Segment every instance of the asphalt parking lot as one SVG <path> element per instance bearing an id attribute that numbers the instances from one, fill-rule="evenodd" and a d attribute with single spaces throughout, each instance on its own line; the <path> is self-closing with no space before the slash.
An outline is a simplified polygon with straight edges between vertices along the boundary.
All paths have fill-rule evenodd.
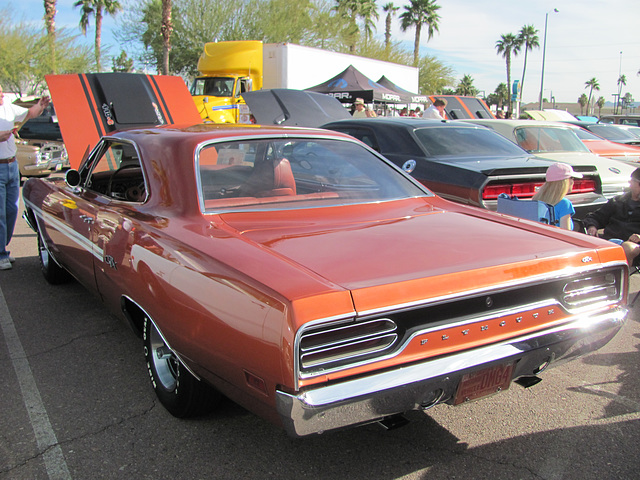
<path id="1" fill-rule="evenodd" d="M 13 270 L 0 272 L 0 384 L 2 391 L 0 415 L 0 479 L 356 479 L 630 479 L 639 477 L 640 459 L 635 451 L 640 441 L 640 315 L 640 300 L 620 333 L 603 349 L 582 359 L 546 372 L 541 383 L 526 390 L 517 385 L 495 397 L 457 407 L 439 406 L 425 413 L 412 412 L 408 426 L 388 432 L 375 425 L 304 439 L 290 439 L 281 430 L 226 400 L 217 411 L 200 419 L 176 420 L 157 402 L 144 367 L 142 345 L 125 324 L 106 312 L 99 301 L 75 283 L 59 286 L 47 285 L 39 270 L 35 235 L 20 218 L 10 250 L 17 259 Z M 632 277 L 630 299 L 640 287 L 640 275 Z"/>

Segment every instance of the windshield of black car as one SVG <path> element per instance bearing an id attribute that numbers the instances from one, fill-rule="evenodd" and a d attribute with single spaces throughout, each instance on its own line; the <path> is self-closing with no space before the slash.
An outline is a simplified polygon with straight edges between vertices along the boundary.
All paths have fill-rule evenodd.
<path id="1" fill-rule="evenodd" d="M 428 156 L 457 156 L 461 157 L 488 156 L 521 156 L 526 154 L 522 149 L 501 135 L 484 127 L 466 127 L 445 126 L 437 127 L 419 128 L 415 130 L 415 135 Z"/>
<path id="2" fill-rule="evenodd" d="M 589 152 L 588 149 L 573 130 L 569 127 L 565 128 L 561 127 L 545 126 L 522 126 L 515 129 L 515 136 L 519 145 L 526 150 L 532 153 L 555 152 Z"/>
<path id="3" fill-rule="evenodd" d="M 358 143 L 344 140 L 297 138 L 274 138 L 270 139 L 247 139 L 202 145 L 198 150 L 196 159 L 201 201 L 204 211 L 217 211 L 221 209 L 289 209 L 384 201 L 429 195 L 392 166 Z"/>

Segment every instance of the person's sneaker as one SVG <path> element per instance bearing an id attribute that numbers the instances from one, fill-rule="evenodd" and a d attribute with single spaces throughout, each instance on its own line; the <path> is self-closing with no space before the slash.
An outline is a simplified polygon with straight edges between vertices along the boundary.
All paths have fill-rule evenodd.
<path id="1" fill-rule="evenodd" d="M 11 263 L 14 263 L 15 262 L 15 258 L 14 257 L 10 255 L 8 258 Z"/>
<path id="2" fill-rule="evenodd" d="M 0 259 L 0 270 L 8 270 L 12 268 L 12 265 L 9 258 L 2 258 L 4 259 Z"/>

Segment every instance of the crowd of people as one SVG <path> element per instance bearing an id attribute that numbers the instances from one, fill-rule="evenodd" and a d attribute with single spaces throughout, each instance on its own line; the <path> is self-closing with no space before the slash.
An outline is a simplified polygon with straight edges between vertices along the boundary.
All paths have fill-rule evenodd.
<path id="1" fill-rule="evenodd" d="M 367 105 L 363 98 L 356 98 L 351 108 L 351 113 L 354 118 L 361 118 L 382 116 L 430 118 L 428 119 L 447 120 L 446 110 L 447 100 L 443 98 L 436 98 L 430 106 L 423 111 L 419 106 L 412 108 L 405 106 L 398 109 L 393 107 L 385 106 L 384 110 L 380 107 L 376 110 L 371 105 Z M 496 118 L 510 118 L 509 114 L 497 109 Z"/>

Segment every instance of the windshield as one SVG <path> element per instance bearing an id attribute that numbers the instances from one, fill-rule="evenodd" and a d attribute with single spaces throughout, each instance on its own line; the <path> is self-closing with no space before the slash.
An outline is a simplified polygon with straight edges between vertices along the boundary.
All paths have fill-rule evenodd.
<path id="1" fill-rule="evenodd" d="M 598 140 L 602 141 L 604 139 L 603 138 L 583 128 L 575 128 L 574 131 L 578 136 L 581 140 Z"/>
<path id="2" fill-rule="evenodd" d="M 518 144 L 526 150 L 533 153 L 544 152 L 590 152 L 584 144 L 577 135 L 571 128 L 562 128 L 547 126 L 526 126 L 516 128 L 515 134 Z"/>
<path id="3" fill-rule="evenodd" d="M 200 78 L 196 78 L 191 89 L 191 94 L 195 96 L 204 95 L 222 97 L 231 97 L 234 91 L 234 83 L 235 79 L 231 77 L 202 77 Z"/>
<path id="4" fill-rule="evenodd" d="M 202 145 L 197 152 L 198 175 L 201 203 L 205 212 L 233 209 L 267 210 L 304 208 L 384 201 L 429 195 L 404 175 L 361 145 L 355 142 L 326 139 L 255 139 Z"/>
<path id="5" fill-rule="evenodd" d="M 447 156 L 462 156 L 466 157 L 473 156 L 520 156 L 524 154 L 523 150 L 501 135 L 484 127 L 456 127 L 448 125 L 444 127 L 438 127 L 420 128 L 415 130 L 415 135 L 428 156 L 436 156 L 440 157 Z"/>
<path id="6" fill-rule="evenodd" d="M 595 124 L 589 126 L 589 129 L 596 134 L 600 136 L 609 140 L 616 141 L 623 140 L 637 140 L 637 137 L 621 128 L 616 127 L 612 125 L 599 125 Z"/>

